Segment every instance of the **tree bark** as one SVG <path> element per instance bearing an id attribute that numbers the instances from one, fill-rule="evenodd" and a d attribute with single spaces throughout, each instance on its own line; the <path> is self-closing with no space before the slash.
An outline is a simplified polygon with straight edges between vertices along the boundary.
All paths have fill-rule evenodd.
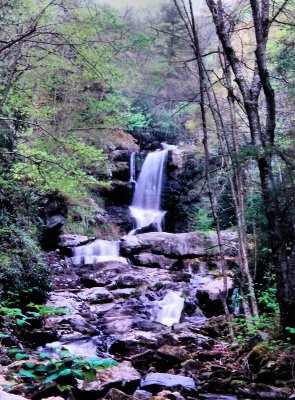
<path id="1" fill-rule="evenodd" d="M 283 328 L 290 327 L 295 328 L 295 276 L 293 250 L 295 246 L 294 227 L 289 240 L 285 237 L 284 224 L 281 217 L 277 192 L 275 186 L 272 165 L 273 147 L 275 135 L 276 119 L 276 108 L 275 95 L 272 87 L 266 60 L 267 51 L 266 49 L 270 27 L 269 6 L 269 0 L 249 0 L 255 32 L 256 47 L 254 57 L 255 67 L 252 82 L 248 82 L 243 71 L 243 66 L 232 45 L 230 33 L 225 24 L 225 13 L 222 0 L 206 0 L 217 30 L 217 33 L 234 74 L 236 81 L 241 92 L 250 127 L 252 144 L 257 152 L 256 157 L 259 171 L 263 200 L 268 223 L 268 231 L 275 269 L 277 278 L 278 298 L 281 314 L 281 323 Z M 262 90 L 266 107 L 265 126 L 263 126 L 259 112 L 259 99 L 261 95 Z"/>

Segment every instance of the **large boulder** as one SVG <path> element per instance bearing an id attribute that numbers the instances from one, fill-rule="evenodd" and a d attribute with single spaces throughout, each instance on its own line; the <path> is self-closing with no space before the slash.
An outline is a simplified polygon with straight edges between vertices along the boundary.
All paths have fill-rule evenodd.
<path id="1" fill-rule="evenodd" d="M 1 389 L 0 390 L 0 400 L 24 400 L 28 399 L 22 396 L 17 395 L 5 392 Z"/>
<path id="2" fill-rule="evenodd" d="M 190 258 L 208 256 L 217 256 L 220 254 L 217 235 L 215 232 L 206 233 L 194 232 L 174 234 L 165 232 L 151 232 L 132 236 L 124 236 L 121 240 L 121 250 L 124 255 L 129 256 L 140 253 L 147 252 L 155 254 L 160 254 L 172 258 Z M 226 255 L 237 255 L 236 242 L 237 236 L 235 232 L 224 231 L 222 234 L 223 243 Z"/>
<path id="3" fill-rule="evenodd" d="M 61 234 L 60 237 L 59 247 L 64 248 L 70 248 L 79 246 L 84 245 L 88 243 L 95 238 L 89 238 L 88 236 L 72 234 Z"/>
<path id="4" fill-rule="evenodd" d="M 97 303 L 105 303 L 109 302 L 113 300 L 113 295 L 106 289 L 102 287 L 92 287 L 92 288 L 81 290 L 79 294 L 78 293 L 78 298 L 87 302 L 96 304 Z"/>
<path id="5" fill-rule="evenodd" d="M 133 368 L 130 362 L 125 361 L 116 366 L 111 367 L 104 370 L 97 371 L 96 377 L 96 381 L 79 381 L 78 386 L 79 391 L 81 394 L 81 400 L 85 394 L 85 398 L 100 398 L 104 395 L 112 388 L 116 388 L 126 393 L 131 394 L 135 391 L 140 382 L 141 377 L 139 373 Z"/>
<path id="6" fill-rule="evenodd" d="M 159 393 L 162 389 L 168 389 L 179 390 L 180 392 L 184 392 L 190 394 L 196 394 L 197 390 L 197 387 L 195 382 L 192 378 L 179 375 L 174 375 L 166 373 L 151 373 L 146 376 L 141 385 L 141 389 L 143 389 L 155 394 Z"/>
<path id="7" fill-rule="evenodd" d="M 136 265 L 147 267 L 158 268 L 171 269 L 177 260 L 166 257 L 162 255 L 147 253 L 141 253 L 135 256 L 134 255 L 133 260 Z"/>

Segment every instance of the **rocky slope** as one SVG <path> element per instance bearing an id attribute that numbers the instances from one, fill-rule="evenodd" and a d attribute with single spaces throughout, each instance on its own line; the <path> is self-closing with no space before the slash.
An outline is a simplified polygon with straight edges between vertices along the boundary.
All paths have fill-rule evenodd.
<path id="1" fill-rule="evenodd" d="M 118 261 L 101 262 L 94 265 L 73 265 L 69 256 L 61 260 L 55 253 L 50 255 L 54 278 L 55 289 L 50 298 L 48 306 L 68 309 L 68 314 L 47 318 L 44 327 L 34 329 L 26 338 L 26 345 L 32 348 L 43 345 L 43 351 L 52 352 L 52 357 L 56 357 L 56 346 L 67 349 L 74 355 L 91 357 L 114 358 L 119 364 L 97 372 L 95 379 L 90 381 L 75 380 L 71 393 L 72 399 L 172 399 L 177 400 L 203 398 L 218 399 L 209 393 L 224 393 L 254 398 L 275 399 L 291 398 L 292 370 L 279 360 L 273 360 L 266 350 L 251 349 L 259 339 L 239 351 L 220 337 L 228 334 L 219 298 L 223 287 L 219 269 L 219 255 L 216 249 L 216 236 L 197 233 L 179 234 L 151 233 L 122 238 L 121 244 L 122 253 L 131 258 L 134 264 Z M 174 301 L 175 295 L 184 305 L 179 322 L 169 324 L 161 314 L 167 305 L 164 297 L 172 293 L 169 301 Z M 235 254 L 235 235 L 225 231 L 223 237 L 227 244 L 229 266 L 233 265 Z M 83 244 L 90 239 L 76 236 L 63 236 L 62 249 Z M 42 393 L 30 395 L 30 399 L 47 398 L 56 393 L 45 389 Z M 15 369 L 15 364 L 9 364 L 1 369 L 5 380 Z M 232 283 L 232 272 L 228 270 L 229 288 Z M 0 398 L 9 399 L 8 394 L 0 394 Z M 68 398 L 66 392 L 63 397 Z"/>

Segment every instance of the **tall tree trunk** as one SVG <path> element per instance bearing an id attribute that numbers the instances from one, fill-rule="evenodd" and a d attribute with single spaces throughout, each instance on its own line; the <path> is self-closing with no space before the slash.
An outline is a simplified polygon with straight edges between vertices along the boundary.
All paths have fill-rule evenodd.
<path id="1" fill-rule="evenodd" d="M 295 245 L 294 226 L 288 241 L 285 236 L 284 225 L 280 212 L 278 198 L 275 186 L 272 165 L 272 147 L 274 142 L 276 121 L 276 114 L 275 97 L 271 82 L 266 60 L 266 48 L 270 27 L 269 0 L 248 0 L 251 7 L 255 32 L 256 48 L 254 57 L 255 67 L 252 82 L 248 81 L 243 70 L 243 65 L 232 45 L 230 31 L 226 26 L 224 9 L 222 0 L 206 0 L 216 27 L 218 36 L 223 47 L 224 52 L 227 57 L 242 95 L 251 133 L 252 142 L 257 152 L 256 156 L 259 172 L 265 212 L 267 217 L 270 242 L 277 279 L 278 299 L 280 307 L 282 328 L 295 327 L 295 275 L 293 251 Z M 259 100 L 262 88 L 266 107 L 265 126 L 263 126 L 259 112 Z"/>

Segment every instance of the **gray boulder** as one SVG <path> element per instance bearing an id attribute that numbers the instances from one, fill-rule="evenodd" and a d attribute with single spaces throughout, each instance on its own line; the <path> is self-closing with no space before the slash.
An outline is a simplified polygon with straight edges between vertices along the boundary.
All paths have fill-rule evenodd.
<path id="1" fill-rule="evenodd" d="M 155 268 L 171 269 L 173 265 L 177 260 L 165 257 L 166 256 L 147 253 L 141 253 L 139 254 L 134 256 L 133 258 L 136 265 Z"/>
<path id="2" fill-rule="evenodd" d="M 144 252 L 149 252 L 155 254 L 159 254 L 174 258 L 189 258 L 213 255 L 219 255 L 217 235 L 215 232 L 206 233 L 194 232 L 174 234 L 165 232 L 151 232 L 132 236 L 124 236 L 121 240 L 121 252 L 128 256 Z M 222 237 L 226 255 L 236 255 L 237 252 L 236 248 L 237 242 L 236 244 L 237 234 L 226 231 L 222 233 Z"/>
<path id="3" fill-rule="evenodd" d="M 197 389 L 196 383 L 192 378 L 179 375 L 174 375 L 166 373 L 151 373 L 146 376 L 141 385 L 141 389 L 146 390 L 155 394 L 164 389 L 177 389 L 181 391 L 181 392 L 196 393 Z"/>
<path id="4" fill-rule="evenodd" d="M 106 303 L 112 301 L 114 297 L 113 296 L 108 290 L 102 287 L 92 287 L 94 288 L 86 289 L 82 290 L 77 296 L 82 300 L 86 301 L 90 303 Z"/>
<path id="5" fill-rule="evenodd" d="M 82 235 L 68 234 L 61 234 L 60 237 L 59 247 L 66 248 L 71 247 L 75 247 L 87 244 L 88 243 L 95 238 L 90 238 L 86 236 Z"/>
<path id="6" fill-rule="evenodd" d="M 113 366 L 104 370 L 97 371 L 96 377 L 96 381 L 79 381 L 78 388 L 81 394 L 81 400 L 83 397 L 83 392 L 87 399 L 89 394 L 97 397 L 93 398 L 99 398 L 105 394 L 112 388 L 116 388 L 124 392 L 129 394 L 133 393 L 139 384 L 141 377 L 139 373 L 133 368 L 130 362 L 124 361 L 117 366 Z"/>

